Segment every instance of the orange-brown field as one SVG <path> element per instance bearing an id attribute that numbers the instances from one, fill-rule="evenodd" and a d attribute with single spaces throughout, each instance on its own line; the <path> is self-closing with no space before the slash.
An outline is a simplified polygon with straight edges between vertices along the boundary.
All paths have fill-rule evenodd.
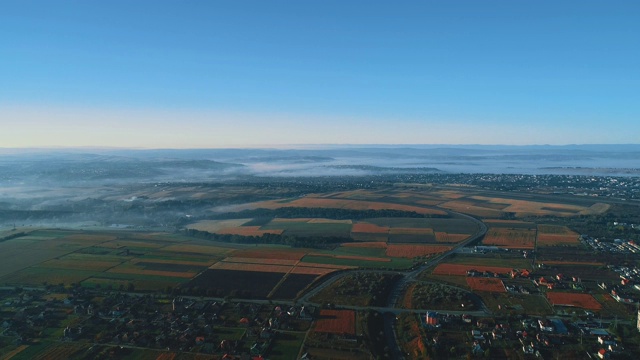
<path id="1" fill-rule="evenodd" d="M 600 310 L 602 306 L 592 295 L 588 294 L 577 293 L 555 292 L 548 292 L 546 295 L 552 305 L 570 306 L 579 307 L 584 309 L 595 310 Z"/>
<path id="2" fill-rule="evenodd" d="M 466 280 L 467 283 L 471 289 L 477 291 L 500 292 L 506 292 L 506 290 L 502 281 L 502 280 L 495 278 L 473 277 L 467 277 Z"/>
<path id="3" fill-rule="evenodd" d="M 566 245 L 579 245 L 579 235 L 562 235 L 542 234 L 538 234 L 538 246 L 543 246 Z"/>
<path id="4" fill-rule="evenodd" d="M 449 243 L 457 243 L 462 241 L 468 238 L 470 236 L 467 234 L 453 234 L 445 232 L 435 232 L 436 241 L 438 242 Z"/>
<path id="5" fill-rule="evenodd" d="M 355 312 L 352 310 L 333 310 L 321 309 L 318 319 L 315 325 L 314 330 L 318 332 L 351 335 L 355 335 L 356 328 L 355 325 Z"/>
<path id="6" fill-rule="evenodd" d="M 277 234 L 279 235 L 283 233 L 283 229 L 277 229 L 261 230 L 259 226 L 239 226 L 241 227 L 223 228 L 216 232 L 220 234 L 247 236 L 256 236 L 258 237 L 268 233 L 269 234 Z"/>
<path id="7" fill-rule="evenodd" d="M 498 228 L 490 228 L 484 238 L 482 242 L 485 245 L 503 246 L 503 247 L 523 249 L 534 249 L 535 241 L 536 232 L 532 230 L 522 229 Z"/>
<path id="8" fill-rule="evenodd" d="M 481 272 L 489 271 L 490 272 L 502 274 L 507 274 L 511 272 L 512 268 L 505 267 L 487 266 L 472 265 L 460 264 L 453 264 L 443 263 L 445 264 L 440 264 L 431 272 L 435 275 L 455 275 L 466 276 L 468 270 L 475 270 Z"/>
<path id="9" fill-rule="evenodd" d="M 479 203 L 461 200 L 453 200 L 441 204 L 438 206 L 444 208 L 463 213 L 474 215 L 483 218 L 497 218 L 503 215 L 503 211 L 483 207 L 478 205 Z"/>
<path id="10" fill-rule="evenodd" d="M 402 244 L 388 244 L 386 251 L 386 255 L 392 257 L 413 258 L 421 256 L 430 255 L 444 252 L 448 251 L 452 248 L 448 246 L 436 245 L 424 245 Z"/>
<path id="11" fill-rule="evenodd" d="M 538 236 L 537 240 L 539 246 L 566 245 L 575 245 L 579 244 L 579 235 L 575 232 L 565 226 L 549 225 L 538 225 Z"/>
<path id="12" fill-rule="evenodd" d="M 358 223 L 353 224 L 352 229 L 352 233 L 380 233 L 385 234 L 389 233 L 389 227 L 385 227 L 376 225 L 375 224 L 365 223 L 360 222 Z"/>
<path id="13" fill-rule="evenodd" d="M 539 224 L 538 226 L 537 224 L 538 232 L 543 234 L 564 235 L 579 235 L 567 227 L 566 226 L 552 225 Z"/>
<path id="14" fill-rule="evenodd" d="M 509 206 L 503 209 L 504 211 L 516 213 L 517 216 L 541 216 L 545 215 L 562 216 L 589 215 L 602 213 L 610 207 L 605 204 L 598 203 L 589 207 L 566 204 L 551 203 L 501 198 L 497 198 L 478 196 L 474 196 L 474 199 L 486 201 L 492 203 L 509 204 Z"/>
<path id="15" fill-rule="evenodd" d="M 286 203 L 275 201 L 268 201 L 251 204 L 249 208 L 264 208 L 273 209 L 283 207 L 335 208 L 358 210 L 382 210 L 387 209 L 405 211 L 413 211 L 421 214 L 442 215 L 446 215 L 446 212 L 439 210 L 416 206 L 391 203 L 372 201 L 357 200 L 337 199 L 308 196 L 306 197 L 297 199 Z"/>

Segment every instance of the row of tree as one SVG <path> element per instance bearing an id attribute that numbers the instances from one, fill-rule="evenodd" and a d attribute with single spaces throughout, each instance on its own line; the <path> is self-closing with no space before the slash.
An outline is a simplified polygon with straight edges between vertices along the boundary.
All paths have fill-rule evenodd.
<path id="1" fill-rule="evenodd" d="M 350 237 L 330 236 L 306 236 L 302 237 L 287 235 L 266 233 L 261 236 L 248 236 L 225 234 L 219 234 L 191 229 L 186 229 L 186 235 L 209 240 L 232 243 L 251 244 L 277 244 L 288 245 L 292 247 L 323 248 L 332 248 L 341 243 L 354 241 Z"/>

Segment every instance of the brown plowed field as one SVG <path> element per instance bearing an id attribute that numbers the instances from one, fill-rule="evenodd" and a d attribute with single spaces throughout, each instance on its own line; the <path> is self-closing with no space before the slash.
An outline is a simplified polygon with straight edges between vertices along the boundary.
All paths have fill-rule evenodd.
<path id="1" fill-rule="evenodd" d="M 482 241 L 483 245 L 492 245 L 512 248 L 527 249 L 534 249 L 535 241 L 536 232 L 532 230 L 520 229 L 498 228 L 490 228 Z"/>
<path id="2" fill-rule="evenodd" d="M 355 335 L 355 312 L 352 310 L 334 310 L 322 309 L 319 316 L 314 329 L 317 332 Z"/>
<path id="3" fill-rule="evenodd" d="M 588 294 L 577 293 L 555 292 L 548 292 L 546 295 L 549 300 L 553 305 L 571 306 L 579 307 L 584 309 L 595 310 L 600 310 L 602 306 L 592 295 Z"/>
<path id="4" fill-rule="evenodd" d="M 500 292 L 506 292 L 506 290 L 502 281 L 502 280 L 495 278 L 473 277 L 467 277 L 466 280 L 467 283 L 471 289 L 477 291 Z"/>
<path id="5" fill-rule="evenodd" d="M 351 232 L 354 233 L 380 233 L 385 234 L 389 232 L 389 228 L 388 227 L 384 227 L 373 224 L 367 223 L 357 223 L 352 226 L 352 228 Z"/>

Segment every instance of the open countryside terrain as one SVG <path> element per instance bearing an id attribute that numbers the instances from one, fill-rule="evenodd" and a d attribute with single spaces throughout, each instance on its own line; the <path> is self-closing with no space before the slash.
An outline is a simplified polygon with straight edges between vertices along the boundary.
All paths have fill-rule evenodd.
<path id="1" fill-rule="evenodd" d="M 28 227 L 2 232 L 11 237 L 0 242 L 0 284 L 10 287 L 25 286 L 39 288 L 78 289 L 109 293 L 153 295 L 163 302 L 162 311 L 170 312 L 172 299 L 198 297 L 223 304 L 223 311 L 217 312 L 216 330 L 201 343 L 195 337 L 188 341 L 193 355 L 219 358 L 233 347 L 279 359 L 297 358 L 304 349 L 318 358 L 346 359 L 371 358 L 375 343 L 386 343 L 383 316 L 372 308 L 399 308 L 458 312 L 452 325 L 445 323 L 440 339 L 471 347 L 467 329 L 460 333 L 460 313 L 474 313 L 474 327 L 481 320 L 501 321 L 515 315 L 546 316 L 569 313 L 578 309 L 630 320 L 630 311 L 597 286 L 599 282 L 619 282 L 619 275 L 606 267 L 611 261 L 588 249 L 579 239 L 578 232 L 558 220 L 607 211 L 607 206 L 567 204 L 529 199 L 479 195 L 474 189 L 436 190 L 429 188 L 398 187 L 379 190 L 341 191 L 216 207 L 204 216 L 183 219 L 183 226 L 175 231 L 116 229 L 72 230 Z M 432 337 L 436 335 L 424 322 L 424 314 L 404 313 L 415 318 L 406 333 L 398 329 L 408 350 L 420 355 L 434 350 Z M 481 217 L 489 229 L 481 242 L 471 243 L 511 250 L 492 253 L 458 253 L 438 259 L 481 230 L 476 222 L 448 210 Z M 24 347 L 0 343 L 3 357 L 11 351 L 15 358 L 62 350 L 53 346 L 28 345 Z M 177 352 L 142 348 L 118 355 L 127 357 L 178 358 Z M 301 321 L 299 305 L 294 315 L 282 315 L 294 304 L 314 307 L 313 317 Z M 392 291 L 413 268 L 416 275 L 394 295 Z M 538 286 L 540 278 L 553 279 L 559 274 L 566 276 L 549 289 L 546 281 Z M 73 357 L 89 348 L 80 344 L 63 355 Z M 522 249 L 536 253 L 537 258 L 523 257 Z M 259 335 L 267 322 L 273 334 Z M 463 357 L 465 353 L 460 347 L 449 345 Z M 87 327 L 93 342 L 98 334 Z M 242 344 L 244 338 L 263 339 Z M 397 297 L 396 303 L 388 303 L 392 295 Z M 198 197 L 206 197 L 200 187 Z M 342 306 L 358 309 L 332 309 Z"/>

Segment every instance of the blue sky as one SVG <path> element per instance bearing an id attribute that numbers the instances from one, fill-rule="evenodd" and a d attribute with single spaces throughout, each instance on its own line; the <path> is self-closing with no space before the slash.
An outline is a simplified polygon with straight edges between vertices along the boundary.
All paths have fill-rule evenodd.
<path id="1" fill-rule="evenodd" d="M 640 143 L 640 1 L 418 1 L 412 2 L 358 1 L 10 1 L 0 3 L 0 147 L 97 146 L 138 147 L 230 147 L 317 144 L 523 144 Z"/>

